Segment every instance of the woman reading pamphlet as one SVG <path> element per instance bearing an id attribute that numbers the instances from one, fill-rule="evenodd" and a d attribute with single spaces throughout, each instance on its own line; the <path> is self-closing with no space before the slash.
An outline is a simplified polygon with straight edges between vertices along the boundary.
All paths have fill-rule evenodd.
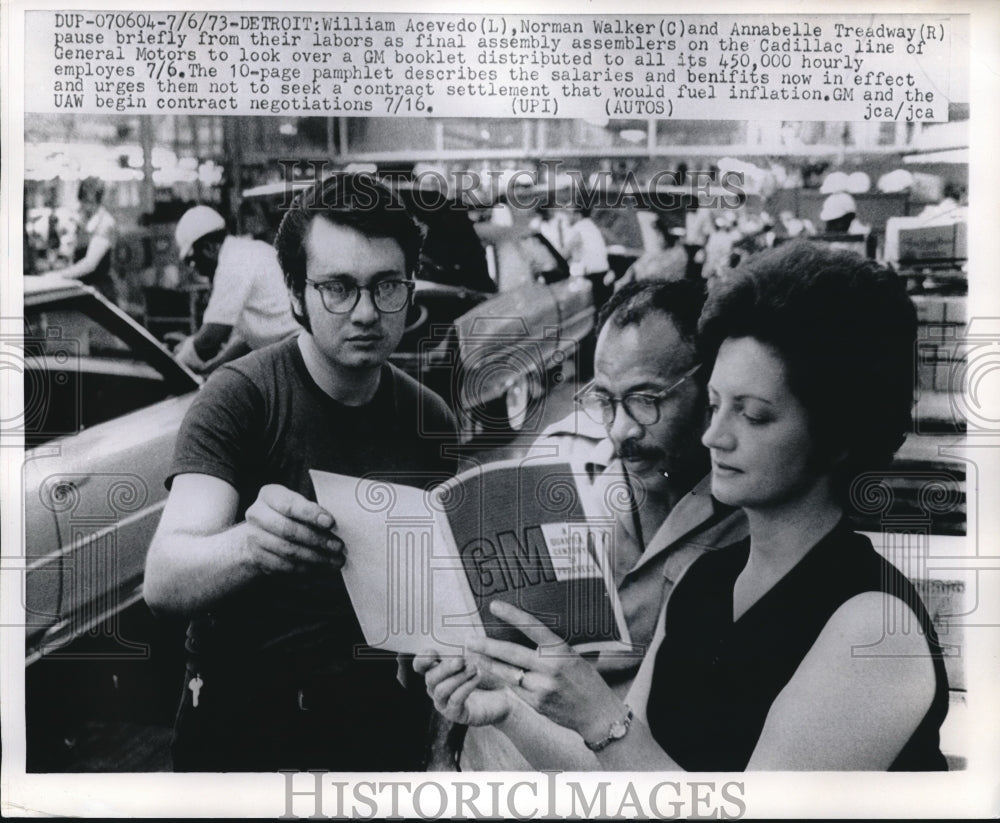
<path id="1" fill-rule="evenodd" d="M 471 639 L 464 656 L 420 655 L 415 662 L 438 711 L 456 723 L 498 726 L 540 768 L 622 770 L 942 770 L 947 767 L 939 747 L 939 729 L 948 707 L 948 687 L 940 645 L 924 605 L 906 577 L 878 554 L 845 517 L 852 482 L 862 474 L 886 466 L 911 428 L 916 313 L 899 277 L 852 252 L 797 241 L 752 258 L 709 298 L 699 323 L 699 343 L 709 376 L 710 423 L 702 438 L 712 457 L 711 493 L 722 502 L 745 509 L 751 535 L 737 545 L 706 554 L 692 564 L 667 601 L 654 641 L 625 701 L 613 694 L 591 664 L 535 618 L 509 603 L 492 602 L 492 615 L 520 629 L 529 645 L 490 638 Z M 575 746 L 546 745 L 537 713 L 576 733 Z"/>

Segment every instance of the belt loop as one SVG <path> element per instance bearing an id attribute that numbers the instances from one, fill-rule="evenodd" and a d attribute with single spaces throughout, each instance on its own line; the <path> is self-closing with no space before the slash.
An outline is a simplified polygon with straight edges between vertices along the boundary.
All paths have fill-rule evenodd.
<path id="1" fill-rule="evenodd" d="M 305 704 L 305 698 L 304 689 L 300 688 L 297 692 L 297 703 L 299 711 L 311 711 Z"/>

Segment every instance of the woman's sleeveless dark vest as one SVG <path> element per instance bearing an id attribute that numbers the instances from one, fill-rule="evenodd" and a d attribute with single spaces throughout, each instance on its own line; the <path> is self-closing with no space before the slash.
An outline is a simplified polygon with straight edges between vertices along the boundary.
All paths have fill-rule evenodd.
<path id="1" fill-rule="evenodd" d="M 874 591 L 892 594 L 909 604 L 914 614 L 911 625 L 891 627 L 896 631 L 917 631 L 926 636 L 935 671 L 936 689 L 930 709 L 889 769 L 904 771 L 947 770 L 946 762 L 939 748 L 939 728 L 948 710 L 948 687 L 941 647 L 928 614 L 911 582 L 874 550 L 868 539 L 853 532 L 844 520 L 734 623 L 732 617 L 734 583 L 749 557 L 749 541 L 699 557 L 673 591 L 667 607 L 666 636 L 657 654 L 647 713 L 649 726 L 660 745 L 683 769 L 698 771 L 744 771 L 758 740 L 771 705 L 792 676 L 834 612 L 854 595 Z M 879 655 L 878 645 L 854 653 Z"/>

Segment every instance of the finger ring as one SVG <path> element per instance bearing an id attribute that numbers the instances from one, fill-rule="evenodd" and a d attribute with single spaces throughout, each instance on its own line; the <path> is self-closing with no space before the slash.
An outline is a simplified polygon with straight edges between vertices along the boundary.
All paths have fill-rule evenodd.
<path id="1" fill-rule="evenodd" d="M 516 680 L 516 686 L 521 687 L 524 678 L 527 672 L 523 669 L 519 669 Z"/>

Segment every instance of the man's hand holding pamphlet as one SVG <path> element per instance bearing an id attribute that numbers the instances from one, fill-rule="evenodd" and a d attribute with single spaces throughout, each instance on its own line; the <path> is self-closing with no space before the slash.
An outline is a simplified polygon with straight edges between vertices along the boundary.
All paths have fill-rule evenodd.
<path id="1" fill-rule="evenodd" d="M 578 651 L 625 651 L 631 647 L 613 576 L 613 519 L 594 496 L 586 476 L 564 461 L 529 459 L 486 464 L 466 471 L 430 491 L 403 485 L 312 470 L 311 474 L 319 504 L 334 514 L 350 551 L 342 575 L 369 645 L 394 652 L 417 653 L 433 648 L 443 653 L 461 654 L 466 641 L 479 635 L 525 643 L 521 633 L 493 617 L 488 606 L 495 598 L 510 603 L 536 616 Z"/>

